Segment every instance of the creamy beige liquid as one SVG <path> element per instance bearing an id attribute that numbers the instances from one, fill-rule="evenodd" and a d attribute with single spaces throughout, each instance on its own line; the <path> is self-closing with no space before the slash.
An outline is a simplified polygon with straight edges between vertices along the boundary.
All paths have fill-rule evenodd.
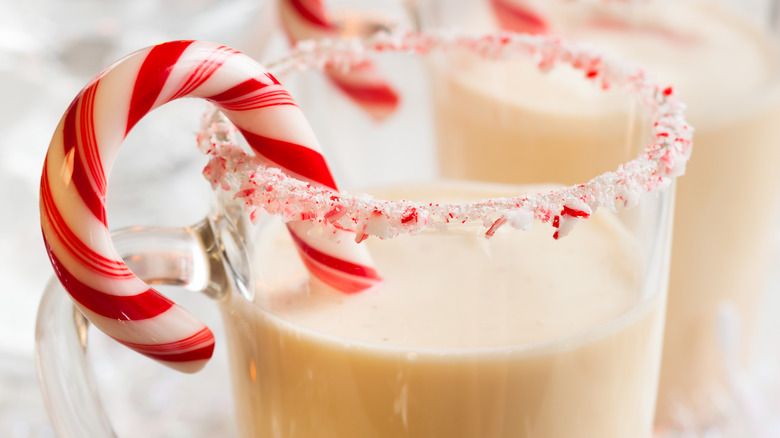
<path id="1" fill-rule="evenodd" d="M 717 336 L 718 315 L 725 306 L 736 310 L 741 324 L 741 362 L 747 358 L 756 308 L 763 292 L 771 240 L 764 234 L 773 224 L 780 187 L 780 106 L 776 48 L 770 37 L 740 18 L 738 14 L 695 2 L 613 2 L 612 14 L 603 12 L 600 2 L 560 2 L 558 9 L 546 3 L 553 27 L 574 40 L 585 41 L 643 65 L 661 83 L 672 84 L 688 105 L 688 118 L 695 128 L 693 156 L 685 175 L 678 183 L 669 301 L 658 411 L 660 423 L 672 422 L 681 407 L 706 423 L 724 394 L 725 370 Z M 441 166 L 445 176 L 519 183 L 553 179 L 569 183 L 582 182 L 637 154 L 625 145 L 625 140 L 642 137 L 614 96 L 583 84 L 582 74 L 556 70 L 549 78 L 539 78 L 531 65 L 497 66 L 460 57 L 454 69 L 434 69 Z"/>
<path id="2" fill-rule="evenodd" d="M 239 427 L 243 437 L 324 438 L 408 437 L 413 438 L 650 437 L 660 354 L 664 296 L 656 291 L 641 291 L 642 269 L 637 243 L 610 213 L 596 215 L 562 240 L 551 239 L 551 227 L 537 224 L 528 232 L 502 227 L 491 240 L 484 239 L 482 227 L 456 229 L 446 234 L 432 232 L 381 241 L 375 238 L 365 241 L 385 282 L 378 289 L 347 296 L 308 279 L 282 226 L 271 226 L 260 238 L 258 291 L 253 305 L 234 295 L 223 307 L 231 352 Z M 405 190 L 405 197 L 415 199 L 480 199 L 496 193 L 483 187 L 448 184 Z"/>

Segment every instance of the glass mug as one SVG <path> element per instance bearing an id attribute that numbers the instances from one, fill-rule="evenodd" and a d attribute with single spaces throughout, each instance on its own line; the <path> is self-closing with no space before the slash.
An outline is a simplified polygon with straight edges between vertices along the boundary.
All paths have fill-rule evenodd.
<path id="1" fill-rule="evenodd" d="M 620 135 L 622 147 L 615 150 L 618 168 L 569 187 L 556 183 L 551 173 L 521 187 L 440 178 L 432 161 L 427 171 L 405 171 L 373 158 L 360 164 L 369 170 L 335 196 L 330 189 L 278 172 L 260 157 L 249 154 L 219 112 L 206 119 L 200 140 L 213 156 L 206 173 L 218 187 L 214 209 L 201 223 L 180 230 L 133 228 L 115 234 L 114 245 L 136 275 L 154 284 L 174 284 L 207 293 L 220 309 L 229 355 L 239 436 L 246 437 L 392 437 L 651 436 L 665 311 L 675 178 L 683 170 L 690 148 L 690 132 L 673 89 L 656 86 L 638 69 L 558 39 L 509 34 L 473 36 L 412 34 L 375 37 L 364 42 L 324 42 L 300 48 L 273 65 L 274 74 L 290 87 L 304 112 L 317 93 L 296 94 L 313 75 L 295 75 L 296 70 L 321 66 L 324 59 L 357 64 L 371 51 L 402 95 L 425 101 L 425 75 L 407 80 L 402 74 L 450 65 L 452 52 L 477 53 L 486 58 L 535 58 L 545 69 L 562 70 L 585 86 L 628 91 L 634 104 Z M 38 318 L 38 363 L 50 415 L 61 436 L 112 436 L 114 432 L 97 399 L 84 353 L 85 321 L 55 282 L 45 295 Z M 359 231 L 383 281 L 368 290 L 345 295 L 308 271 L 280 217 L 316 219 L 306 238 L 328 242 L 331 229 Z M 339 119 L 338 105 L 351 103 L 345 99 L 326 113 L 313 112 L 308 118 L 330 120 L 329 127 L 338 129 L 356 122 Z M 338 159 L 352 148 L 365 148 L 371 138 L 346 139 L 337 151 L 323 143 L 328 156 Z M 398 145 L 399 153 L 433 148 L 433 144 Z M 538 165 L 557 173 L 561 157 Z M 403 105 L 401 111 L 420 112 L 431 106 Z M 396 128 L 424 132 L 427 127 L 400 124 Z M 430 117 L 398 117 L 402 120 L 430 121 Z M 224 96 L 219 86 L 206 82 L 217 95 Z M 376 180 L 385 187 L 368 188 Z"/>
<path id="2" fill-rule="evenodd" d="M 665 1 L 625 2 L 492 0 L 480 2 L 419 2 L 419 22 L 424 30 L 455 27 L 485 31 L 502 27 L 534 33 L 556 33 L 571 40 L 591 44 L 642 65 L 678 91 L 688 107 L 689 120 L 696 129 L 697 154 L 679 187 L 658 410 L 659 426 L 701 431 L 741 421 L 734 417 L 764 415 L 750 406 L 760 401 L 743 401 L 743 394 L 765 386 L 755 374 L 758 356 L 773 352 L 774 346 L 757 347 L 761 308 L 770 301 L 765 297 L 773 243 L 762 230 L 773 230 L 780 207 L 780 178 L 775 166 L 780 160 L 780 124 L 780 77 L 778 66 L 777 2 L 729 1 Z M 534 165 L 515 165 L 528 151 L 515 147 L 513 139 L 520 135 L 537 141 L 537 146 L 578 137 L 590 139 L 587 147 L 601 148 L 603 128 L 596 129 L 584 112 L 571 112 L 570 108 L 588 102 L 578 90 L 562 91 L 558 118 L 567 129 L 548 123 L 534 123 L 541 113 L 545 118 L 555 103 L 529 104 L 526 95 L 537 90 L 537 84 L 515 81 L 511 89 L 501 89 L 489 81 L 474 87 L 467 74 L 445 72 L 439 75 L 437 123 L 440 144 L 451 152 L 441 168 L 444 175 L 521 184 L 534 170 Z M 461 109 L 476 106 L 489 107 L 503 117 L 476 117 Z M 484 75 L 488 69 L 471 62 L 467 67 L 472 74 Z M 538 146 L 538 154 L 559 154 L 554 148 Z M 488 148 L 472 148 L 475 139 L 487 139 Z M 504 76 L 519 76 L 525 73 L 506 70 Z M 517 119 L 529 120 L 527 124 L 508 123 Z M 455 100 L 466 101 L 469 105 L 452 105 Z M 745 215 L 750 215 L 750 226 L 744 226 Z"/>

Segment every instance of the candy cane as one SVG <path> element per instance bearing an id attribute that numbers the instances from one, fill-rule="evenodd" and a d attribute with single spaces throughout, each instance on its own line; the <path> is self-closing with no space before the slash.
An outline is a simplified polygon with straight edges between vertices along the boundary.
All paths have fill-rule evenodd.
<path id="1" fill-rule="evenodd" d="M 325 70 L 328 77 L 335 86 L 341 90 L 353 101 L 369 113 L 375 120 L 382 120 L 394 112 L 399 104 L 399 96 L 390 84 L 380 74 L 373 63 L 369 61 L 365 61 L 359 64 L 353 65 L 349 71 L 343 71 L 338 68 L 326 66 Z M 282 23 L 287 34 L 291 41 L 296 42 L 309 39 L 320 39 L 337 37 L 345 32 L 330 20 L 326 13 L 321 0 L 279 0 L 279 6 Z"/>
<path id="2" fill-rule="evenodd" d="M 86 86 L 71 104 L 56 129 L 45 160 L 41 184 L 41 213 L 42 231 L 49 256 L 58 278 L 88 319 L 111 337 L 141 353 L 185 372 L 198 371 L 213 354 L 214 335 L 202 322 L 151 288 L 131 272 L 114 248 L 106 221 L 105 202 L 107 178 L 120 145 L 131 128 L 152 109 L 180 97 L 197 97 L 212 101 L 237 126 L 258 156 L 291 175 L 332 190 L 336 187 L 313 133 L 300 110 L 289 95 L 274 77 L 251 59 L 227 47 L 202 42 L 178 41 L 154 46 L 130 55 L 107 69 Z M 370 287 L 379 280 L 367 256 L 355 242 L 353 234 L 328 240 L 310 237 L 306 232 L 310 223 L 294 220 L 288 225 L 305 263 L 315 276 L 345 292 L 354 292 Z"/>
<path id="3" fill-rule="evenodd" d="M 524 1 L 520 0 L 490 0 L 490 4 L 500 28 L 520 33 L 537 34 L 546 34 L 549 30 L 549 25 L 542 15 L 540 14 Z"/>

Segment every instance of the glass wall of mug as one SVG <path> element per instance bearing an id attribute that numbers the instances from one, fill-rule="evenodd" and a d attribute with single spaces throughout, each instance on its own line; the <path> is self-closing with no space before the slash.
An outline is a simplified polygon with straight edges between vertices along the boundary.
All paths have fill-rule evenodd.
<path id="1" fill-rule="evenodd" d="M 687 104 L 690 123 L 694 126 L 696 152 L 678 189 L 668 310 L 657 417 L 660 427 L 706 428 L 739 411 L 735 395 L 742 391 L 733 383 L 743 381 L 763 352 L 755 346 L 756 322 L 766 289 L 773 239 L 767 237 L 777 220 L 780 180 L 775 164 L 780 162 L 780 88 L 776 2 L 696 1 L 656 1 L 634 2 L 492 0 L 481 2 L 419 2 L 418 20 L 422 28 L 506 29 L 538 34 L 551 33 L 592 45 L 643 65 L 659 82 L 671 84 Z M 444 176 L 517 183 L 534 178 L 539 157 L 562 157 L 558 168 L 566 172 L 568 162 L 580 164 L 584 156 L 598 166 L 613 166 L 600 149 L 609 125 L 591 121 L 592 96 L 561 80 L 554 85 L 555 93 L 544 96 L 536 80 L 528 81 L 527 67 L 517 66 L 500 71 L 486 64 L 465 59 L 458 69 L 434 69 L 437 140 L 441 152 L 440 169 Z M 564 155 L 555 146 L 576 138 L 587 147 Z"/>
<path id="2" fill-rule="evenodd" d="M 432 142 L 432 87 L 439 85 L 429 71 L 459 71 L 469 52 L 454 50 L 427 58 L 386 52 L 370 58 L 402 97 L 398 110 L 384 121 L 349 115 L 354 103 L 317 72 L 300 73 L 282 63 L 269 64 L 312 123 L 345 198 L 368 199 L 363 194 L 390 200 L 401 236 L 383 239 L 371 234 L 363 243 L 383 281 L 374 288 L 353 294 L 339 292 L 310 275 L 281 219 L 260 209 L 248 213 L 233 192 L 219 193 L 216 208 L 203 224 L 185 231 L 204 245 L 173 245 L 180 259 L 193 261 L 180 283 L 203 284 L 222 312 L 230 359 L 238 430 L 241 437 L 487 437 L 651 437 L 663 332 L 675 182 L 669 178 L 651 194 L 643 185 L 615 200 L 632 208 L 592 208 L 588 197 L 566 196 L 566 209 L 540 214 L 564 190 L 585 188 L 592 178 L 637 158 L 657 138 L 647 112 L 618 89 L 604 90 L 598 74 L 589 79 L 563 63 L 535 79 L 541 84 L 569 77 L 587 94 L 608 96 L 593 102 L 592 125 L 615 128 L 601 133 L 609 164 L 587 154 L 571 159 L 586 145 L 580 136 L 558 146 L 558 156 L 504 157 L 520 167 L 533 160 L 539 170 L 521 184 L 488 183 L 474 178 L 444 178 L 437 169 L 439 158 L 451 154 Z M 619 177 L 598 184 L 611 196 L 624 180 Z M 329 235 L 331 228 L 312 224 L 307 236 Z M 375 218 L 366 232 L 382 235 L 384 220 Z M 143 245 L 133 247 L 131 261 L 145 260 Z M 309 202 L 288 193 L 291 208 Z M 433 209 L 449 211 L 437 226 Z M 175 283 L 176 274 L 154 273 Z M 155 246 L 151 260 L 160 259 L 161 250 Z M 272 184 L 257 186 L 277 194 Z M 358 214 L 346 207 L 339 214 Z"/>

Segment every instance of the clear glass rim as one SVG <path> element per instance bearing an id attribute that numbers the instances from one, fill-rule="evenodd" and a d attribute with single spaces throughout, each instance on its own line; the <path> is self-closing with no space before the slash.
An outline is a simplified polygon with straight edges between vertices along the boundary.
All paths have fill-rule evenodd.
<path id="1" fill-rule="evenodd" d="M 420 55 L 442 50 L 465 49 L 485 59 L 505 59 L 524 56 L 532 59 L 541 71 L 548 71 L 560 63 L 568 64 L 601 89 L 619 89 L 648 112 L 651 139 L 637 157 L 586 182 L 542 192 L 463 203 L 441 203 L 381 200 L 364 193 L 336 192 L 293 177 L 263 162 L 240 146 L 236 127 L 215 108 L 204 114 L 198 144 L 211 158 L 205 170 L 213 184 L 234 193 L 234 198 L 241 201 L 252 218 L 260 208 L 285 220 L 309 220 L 331 227 L 355 232 L 359 241 L 370 235 L 385 238 L 414 233 L 426 228 L 445 229 L 451 224 L 482 224 L 488 237 L 505 224 L 524 230 L 529 229 L 534 221 L 553 223 L 556 238 L 566 235 L 576 222 L 589 217 L 602 207 L 613 210 L 635 206 L 644 194 L 662 192 L 683 172 L 692 150 L 693 130 L 684 117 L 685 106 L 671 87 L 657 84 L 644 69 L 588 46 L 571 43 L 558 36 L 521 34 L 505 31 L 478 34 L 447 31 L 421 33 L 379 33 L 368 38 L 312 40 L 299 42 L 294 49 L 278 60 L 267 64 L 270 70 L 281 77 L 293 71 L 319 70 L 326 66 L 347 69 L 360 63 L 373 53 L 392 52 Z"/>

